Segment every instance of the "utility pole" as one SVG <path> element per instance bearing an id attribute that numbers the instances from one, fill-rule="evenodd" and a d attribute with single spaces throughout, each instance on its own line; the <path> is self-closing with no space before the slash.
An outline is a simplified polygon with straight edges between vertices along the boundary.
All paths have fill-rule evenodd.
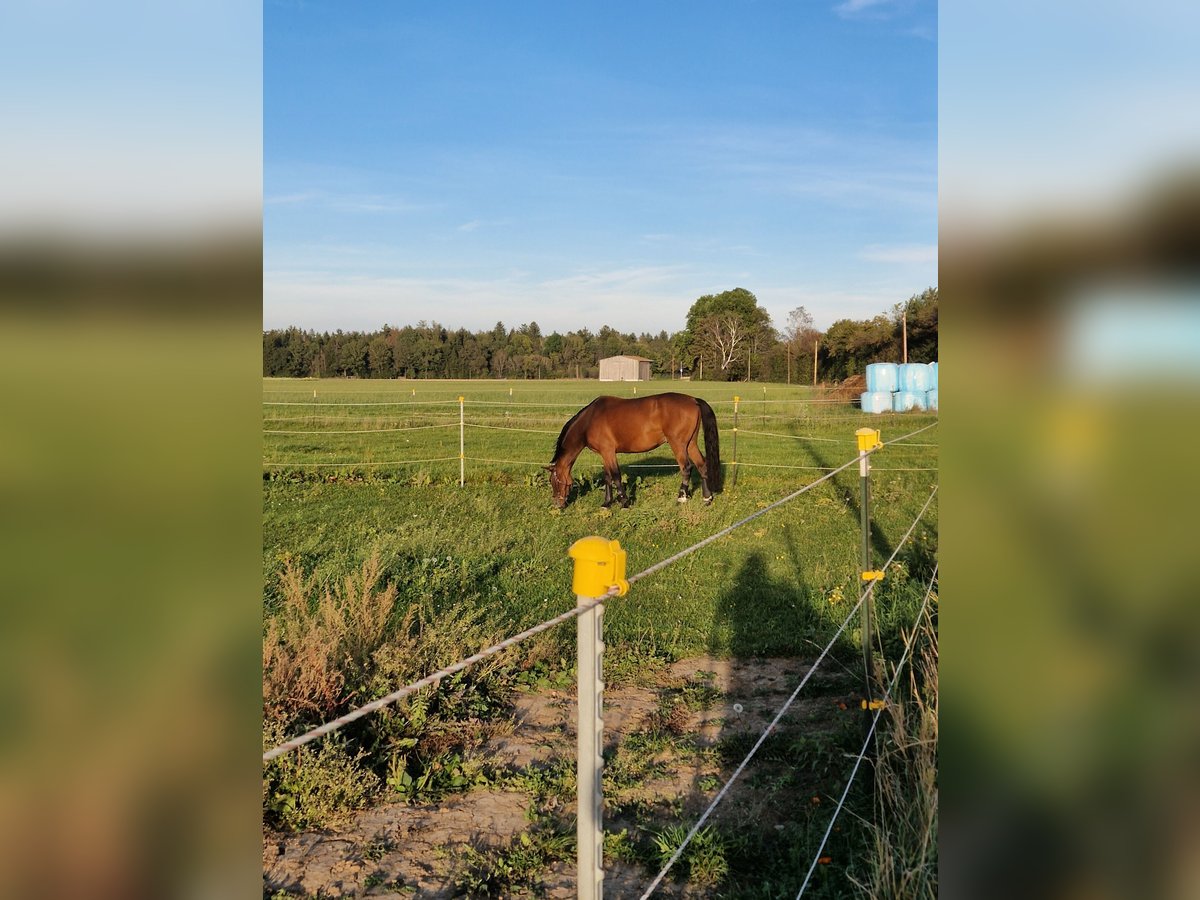
<path id="1" fill-rule="evenodd" d="M 818 352 L 819 340 L 814 337 L 813 375 L 813 385 L 816 386 L 817 382 L 817 368 Z"/>
<path id="2" fill-rule="evenodd" d="M 907 333 L 906 322 L 907 306 L 902 311 L 902 349 L 903 363 L 907 364 Z"/>

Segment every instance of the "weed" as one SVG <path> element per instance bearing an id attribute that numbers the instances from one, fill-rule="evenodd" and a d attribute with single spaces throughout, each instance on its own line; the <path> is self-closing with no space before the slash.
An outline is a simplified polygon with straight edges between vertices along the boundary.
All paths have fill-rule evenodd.
<path id="1" fill-rule="evenodd" d="M 465 760 L 458 753 L 445 753 L 429 759 L 417 754 L 415 761 L 407 756 L 396 755 L 390 764 L 387 785 L 405 800 L 436 800 L 448 793 L 463 791 L 471 787 L 485 785 L 489 780 L 480 761 Z"/>
<path id="2" fill-rule="evenodd" d="M 513 887 L 535 888 L 539 886 L 542 873 L 549 864 L 571 858 L 575 850 L 574 835 L 556 831 L 547 827 L 534 827 L 502 847 L 482 851 L 469 846 L 460 857 L 460 870 L 455 879 L 455 886 L 470 896 L 508 896 Z"/>
<path id="3" fill-rule="evenodd" d="M 565 758 L 556 760 L 545 766 L 529 766 L 519 772 L 509 774 L 502 782 L 504 786 L 529 793 L 534 799 L 536 810 L 549 810 L 574 799 L 576 791 L 576 768 L 574 760 Z"/>
<path id="4" fill-rule="evenodd" d="M 396 585 L 380 587 L 381 565 L 375 554 L 358 571 L 335 588 L 323 587 L 289 561 L 281 576 L 282 605 L 264 634 L 264 747 L 278 743 L 297 728 L 341 713 L 356 703 L 382 696 L 397 686 L 469 654 L 494 637 L 482 610 L 454 604 L 437 613 L 426 603 L 412 604 L 400 617 L 395 616 Z M 361 807 L 385 785 L 407 799 L 437 797 L 487 782 L 481 765 L 465 754 L 500 725 L 489 724 L 505 706 L 515 673 L 496 660 L 459 673 L 319 745 L 274 761 L 264 770 L 264 818 L 273 827 L 293 829 L 326 825 Z"/>
<path id="5" fill-rule="evenodd" d="M 711 826 L 705 826 L 699 830 L 688 844 L 676 865 L 682 875 L 685 871 L 689 881 L 695 884 L 712 887 L 718 885 L 729 872 L 729 864 L 726 855 L 726 843 L 719 832 Z M 653 834 L 653 841 L 660 858 L 659 866 L 665 865 L 676 852 L 690 830 L 686 825 L 675 825 Z"/>
<path id="6" fill-rule="evenodd" d="M 395 849 L 395 843 L 380 831 L 371 840 L 362 844 L 359 849 L 359 855 L 363 860 L 378 862 L 389 852 Z"/>
<path id="7" fill-rule="evenodd" d="M 379 591 L 380 564 L 377 556 L 372 556 L 362 567 L 357 577 L 346 577 L 339 592 L 326 587 L 313 602 L 314 581 L 288 561 L 281 577 L 283 605 L 276 615 L 268 620 L 263 641 L 263 710 L 268 720 L 286 721 L 298 713 L 320 719 L 336 713 L 345 702 L 347 682 L 354 683 L 364 675 L 372 653 L 383 641 L 384 633 L 397 596 L 393 585 Z"/>
<path id="8" fill-rule="evenodd" d="M 372 772 L 363 770 L 360 764 L 363 754 L 352 754 L 337 738 L 330 738 L 314 746 L 306 746 L 272 761 L 263 773 L 264 805 L 268 820 L 285 829 L 298 829 L 328 827 L 344 822 L 352 811 L 364 807 L 379 789 L 379 780 Z M 278 730 L 269 730 L 265 735 L 264 744 L 272 743 L 279 734 Z"/>
<path id="9" fill-rule="evenodd" d="M 382 873 L 377 872 L 369 875 L 364 879 L 363 885 L 363 889 L 368 891 L 374 888 L 385 884 L 386 880 L 386 876 Z"/>

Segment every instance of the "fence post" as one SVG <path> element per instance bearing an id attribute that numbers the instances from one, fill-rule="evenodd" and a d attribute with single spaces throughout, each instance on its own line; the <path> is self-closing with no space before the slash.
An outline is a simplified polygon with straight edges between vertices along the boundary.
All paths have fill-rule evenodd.
<path id="1" fill-rule="evenodd" d="M 602 603 L 577 617 L 577 896 L 582 900 L 601 900 L 603 893 L 602 849 L 603 845 L 602 812 L 602 697 L 603 607 Z M 577 597 L 577 605 L 586 605 L 607 594 L 614 586 L 622 596 L 629 589 L 625 577 L 625 554 L 618 542 L 591 535 L 575 542 L 568 551 L 574 562 L 573 589 Z"/>
<path id="2" fill-rule="evenodd" d="M 861 428 L 856 431 L 859 451 L 860 477 L 862 494 L 860 514 L 861 524 L 861 580 L 863 584 L 882 579 L 883 572 L 871 568 L 870 507 L 870 451 L 882 446 L 879 430 Z M 863 607 L 862 630 L 862 641 L 866 678 L 866 699 L 868 714 L 871 708 L 875 679 L 874 662 L 871 648 L 874 616 L 873 590 L 867 594 Z"/>
<path id="3" fill-rule="evenodd" d="M 465 483 L 465 453 L 464 430 L 465 426 L 464 409 L 464 397 L 459 395 L 458 400 L 460 407 L 460 452 L 459 456 L 460 462 L 460 487 L 463 487 Z"/>
<path id="4" fill-rule="evenodd" d="M 731 466 L 732 470 L 731 477 L 731 487 L 736 486 L 738 466 L 737 457 L 738 416 L 739 396 L 735 395 L 733 399 L 734 406 L 733 447 Z"/>

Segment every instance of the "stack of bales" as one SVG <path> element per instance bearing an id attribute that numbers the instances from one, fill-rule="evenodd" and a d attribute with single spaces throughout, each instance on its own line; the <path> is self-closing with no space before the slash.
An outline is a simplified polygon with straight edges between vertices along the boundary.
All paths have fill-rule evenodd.
<path id="1" fill-rule="evenodd" d="M 915 409 L 936 411 L 938 407 L 938 364 L 934 362 L 927 364 L 872 363 L 866 367 L 866 391 L 861 396 L 861 407 L 864 412 L 878 413 L 887 412 L 903 412 Z"/>

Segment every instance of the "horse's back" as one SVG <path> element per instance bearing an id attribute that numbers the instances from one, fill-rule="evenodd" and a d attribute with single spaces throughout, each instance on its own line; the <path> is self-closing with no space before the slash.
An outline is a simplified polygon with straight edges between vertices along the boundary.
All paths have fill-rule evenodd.
<path id="1" fill-rule="evenodd" d="M 694 433 L 699 424 L 698 407 L 695 398 L 674 391 L 635 398 L 599 397 L 591 404 L 593 410 L 587 425 L 587 444 L 599 451 L 603 445 L 613 445 L 617 452 L 647 452 L 672 439 L 683 440 Z"/>

